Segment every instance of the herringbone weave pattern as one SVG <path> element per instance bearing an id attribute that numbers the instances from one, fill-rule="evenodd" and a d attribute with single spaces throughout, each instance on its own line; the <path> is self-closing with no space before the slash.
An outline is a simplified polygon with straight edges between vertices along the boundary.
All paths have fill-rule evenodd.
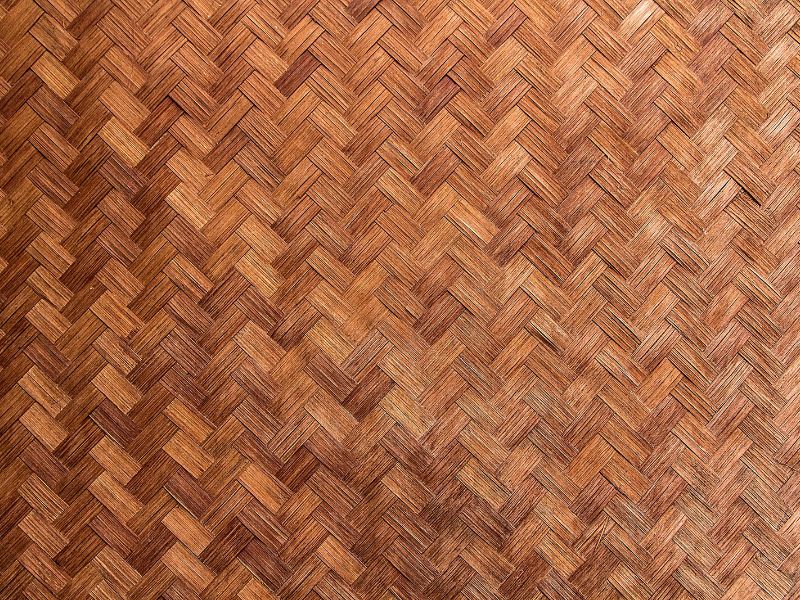
<path id="1" fill-rule="evenodd" d="M 328 599 L 771 599 L 800 597 L 800 5 L 792 0 L 1 0 L 0 16 L 0 598 Z"/>

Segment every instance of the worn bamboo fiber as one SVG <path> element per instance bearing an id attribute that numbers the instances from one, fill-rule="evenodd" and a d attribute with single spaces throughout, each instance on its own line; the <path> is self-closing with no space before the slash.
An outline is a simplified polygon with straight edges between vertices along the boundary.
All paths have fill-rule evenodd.
<path id="1" fill-rule="evenodd" d="M 718 600 L 800 598 L 800 2 L 789 0 L 0 0 L 0 599 L 520 599 Z"/>

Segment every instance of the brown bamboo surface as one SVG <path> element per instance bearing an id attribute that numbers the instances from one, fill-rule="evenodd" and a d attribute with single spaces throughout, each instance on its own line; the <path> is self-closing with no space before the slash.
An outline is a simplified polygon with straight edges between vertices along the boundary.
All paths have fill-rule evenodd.
<path id="1" fill-rule="evenodd" d="M 771 599 L 800 597 L 800 4 L 793 0 L 0 0 L 0 598 L 188 599 Z"/>

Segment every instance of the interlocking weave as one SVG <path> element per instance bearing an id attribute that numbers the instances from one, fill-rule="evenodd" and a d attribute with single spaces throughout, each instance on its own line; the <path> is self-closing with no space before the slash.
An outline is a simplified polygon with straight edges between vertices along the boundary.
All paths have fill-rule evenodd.
<path id="1" fill-rule="evenodd" d="M 800 598 L 800 5 L 794 0 L 0 0 L 0 598 L 187 599 L 757 599 Z"/>

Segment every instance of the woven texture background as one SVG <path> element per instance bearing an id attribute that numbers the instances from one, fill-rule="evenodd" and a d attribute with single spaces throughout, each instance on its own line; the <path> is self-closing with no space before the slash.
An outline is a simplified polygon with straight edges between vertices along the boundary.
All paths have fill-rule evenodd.
<path id="1" fill-rule="evenodd" d="M 772 599 L 800 597 L 800 6 L 796 0 L 133 0 L 0 0 L 0 598 L 200 599 Z"/>

